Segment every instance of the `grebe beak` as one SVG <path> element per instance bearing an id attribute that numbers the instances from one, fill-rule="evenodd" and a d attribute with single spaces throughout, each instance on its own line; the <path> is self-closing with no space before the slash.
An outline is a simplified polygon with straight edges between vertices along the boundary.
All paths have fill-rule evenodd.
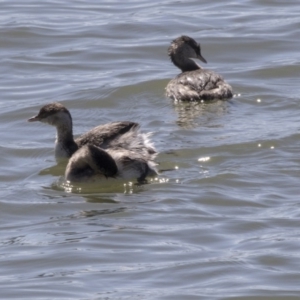
<path id="1" fill-rule="evenodd" d="M 37 116 L 33 116 L 35 117 L 32 117 L 26 121 L 31 122 L 40 121 L 39 117 Z"/>
<path id="2" fill-rule="evenodd" d="M 200 54 L 201 55 L 197 55 L 197 58 L 203 62 L 203 63 L 207 63 L 206 59 Z"/>

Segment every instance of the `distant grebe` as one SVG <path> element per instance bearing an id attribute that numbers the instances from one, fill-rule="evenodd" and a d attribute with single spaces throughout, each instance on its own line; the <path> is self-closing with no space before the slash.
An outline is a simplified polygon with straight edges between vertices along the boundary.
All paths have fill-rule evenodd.
<path id="1" fill-rule="evenodd" d="M 232 97 L 232 89 L 230 85 L 226 83 L 220 75 L 213 71 L 203 69 L 192 59 L 199 59 L 206 64 L 208 62 L 202 57 L 200 45 L 193 39 L 187 36 L 181 36 L 172 41 L 171 45 L 168 49 L 168 53 L 174 65 L 181 69 L 182 73 L 177 76 L 169 82 L 166 88 L 166 95 L 175 100 L 185 100 L 189 101 L 198 100 L 227 99 Z"/>
<path id="2" fill-rule="evenodd" d="M 140 151 L 153 155 L 157 152 L 155 150 L 148 141 L 147 135 L 139 132 L 139 124 L 134 122 L 127 121 L 115 122 L 97 126 L 81 136 L 74 140 L 73 135 L 72 118 L 70 113 L 61 103 L 51 103 L 42 107 L 37 115 L 27 120 L 30 122 L 38 121 L 49 124 L 56 127 L 57 135 L 55 149 L 55 154 L 56 158 L 70 158 L 78 149 L 87 144 L 91 144 L 105 149 L 110 147 L 113 148 L 122 148 L 132 150 L 131 147 L 135 147 Z"/>

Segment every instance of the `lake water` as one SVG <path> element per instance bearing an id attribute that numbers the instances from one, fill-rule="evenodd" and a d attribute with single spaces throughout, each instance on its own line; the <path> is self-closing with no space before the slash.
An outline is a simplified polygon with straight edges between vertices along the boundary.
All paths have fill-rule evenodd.
<path id="1" fill-rule="evenodd" d="M 110 1 L 2 0 L 1 4 L 0 29 L 1 64 L 0 105 L 1 154 L 0 211 L 1 224 L 0 249 L 0 299 L 220 299 L 300 299 L 300 185 L 300 115 L 299 111 L 300 37 L 300 1 L 253 0 L 231 1 L 144 1 Z M 140 123 L 144 132 L 153 131 L 153 140 L 160 154 L 157 159 L 160 169 L 168 170 L 145 185 L 137 186 L 128 182 L 109 182 L 90 185 L 68 186 L 62 183 L 64 168 L 56 165 L 54 157 L 55 128 L 41 124 L 27 122 L 45 103 L 59 101 L 69 109 L 73 117 L 75 135 L 80 134 L 97 125 L 116 120 L 132 120 Z M 164 89 L 170 79 L 179 73 L 167 57 L 167 49 L 172 39 L 184 34 L 201 42 L 202 52 L 208 63 L 205 67 L 219 72 L 234 89 L 235 97 L 229 101 L 208 103 L 175 103 L 164 97 Z"/>

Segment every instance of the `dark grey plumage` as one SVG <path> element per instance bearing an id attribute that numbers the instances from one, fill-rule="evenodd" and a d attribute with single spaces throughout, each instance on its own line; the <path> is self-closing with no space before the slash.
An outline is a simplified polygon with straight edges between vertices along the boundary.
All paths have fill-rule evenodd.
<path id="1" fill-rule="evenodd" d="M 206 60 L 202 57 L 200 44 L 199 44 L 193 39 L 187 36 L 182 36 L 172 41 L 172 42 L 168 50 L 168 54 L 175 66 L 177 66 L 183 72 L 169 82 L 166 88 L 166 95 L 175 100 L 191 101 L 194 100 L 205 100 L 220 99 L 224 100 L 232 97 L 232 89 L 230 85 L 226 83 L 220 75 L 213 71 L 203 69 L 192 59 L 199 59 L 206 64 Z"/>

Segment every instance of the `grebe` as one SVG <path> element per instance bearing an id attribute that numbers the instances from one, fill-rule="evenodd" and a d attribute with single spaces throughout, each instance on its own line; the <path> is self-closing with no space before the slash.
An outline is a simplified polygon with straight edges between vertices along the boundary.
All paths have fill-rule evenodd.
<path id="1" fill-rule="evenodd" d="M 187 36 L 181 36 L 173 40 L 168 50 L 168 53 L 174 65 L 181 69 L 182 73 L 177 76 L 169 82 L 166 88 L 166 95 L 175 100 L 191 101 L 196 100 L 205 100 L 220 99 L 224 100 L 232 97 L 232 89 L 230 85 L 226 83 L 220 75 L 213 71 L 204 69 L 197 64 L 193 59 L 199 59 L 206 64 L 207 62 L 201 54 L 201 50 L 200 45 L 193 39 Z"/>
<path id="2" fill-rule="evenodd" d="M 66 180 L 73 182 L 77 182 L 104 177 L 106 178 L 137 179 L 138 182 L 144 182 L 148 176 L 154 176 L 158 174 L 156 167 L 156 165 L 153 160 L 156 154 L 151 154 L 147 153 L 142 149 L 137 148 L 133 150 L 129 150 L 122 148 L 115 147 L 106 149 L 105 150 L 99 147 L 90 144 L 86 144 L 74 153 L 70 159 L 66 168 L 65 175 Z"/>

